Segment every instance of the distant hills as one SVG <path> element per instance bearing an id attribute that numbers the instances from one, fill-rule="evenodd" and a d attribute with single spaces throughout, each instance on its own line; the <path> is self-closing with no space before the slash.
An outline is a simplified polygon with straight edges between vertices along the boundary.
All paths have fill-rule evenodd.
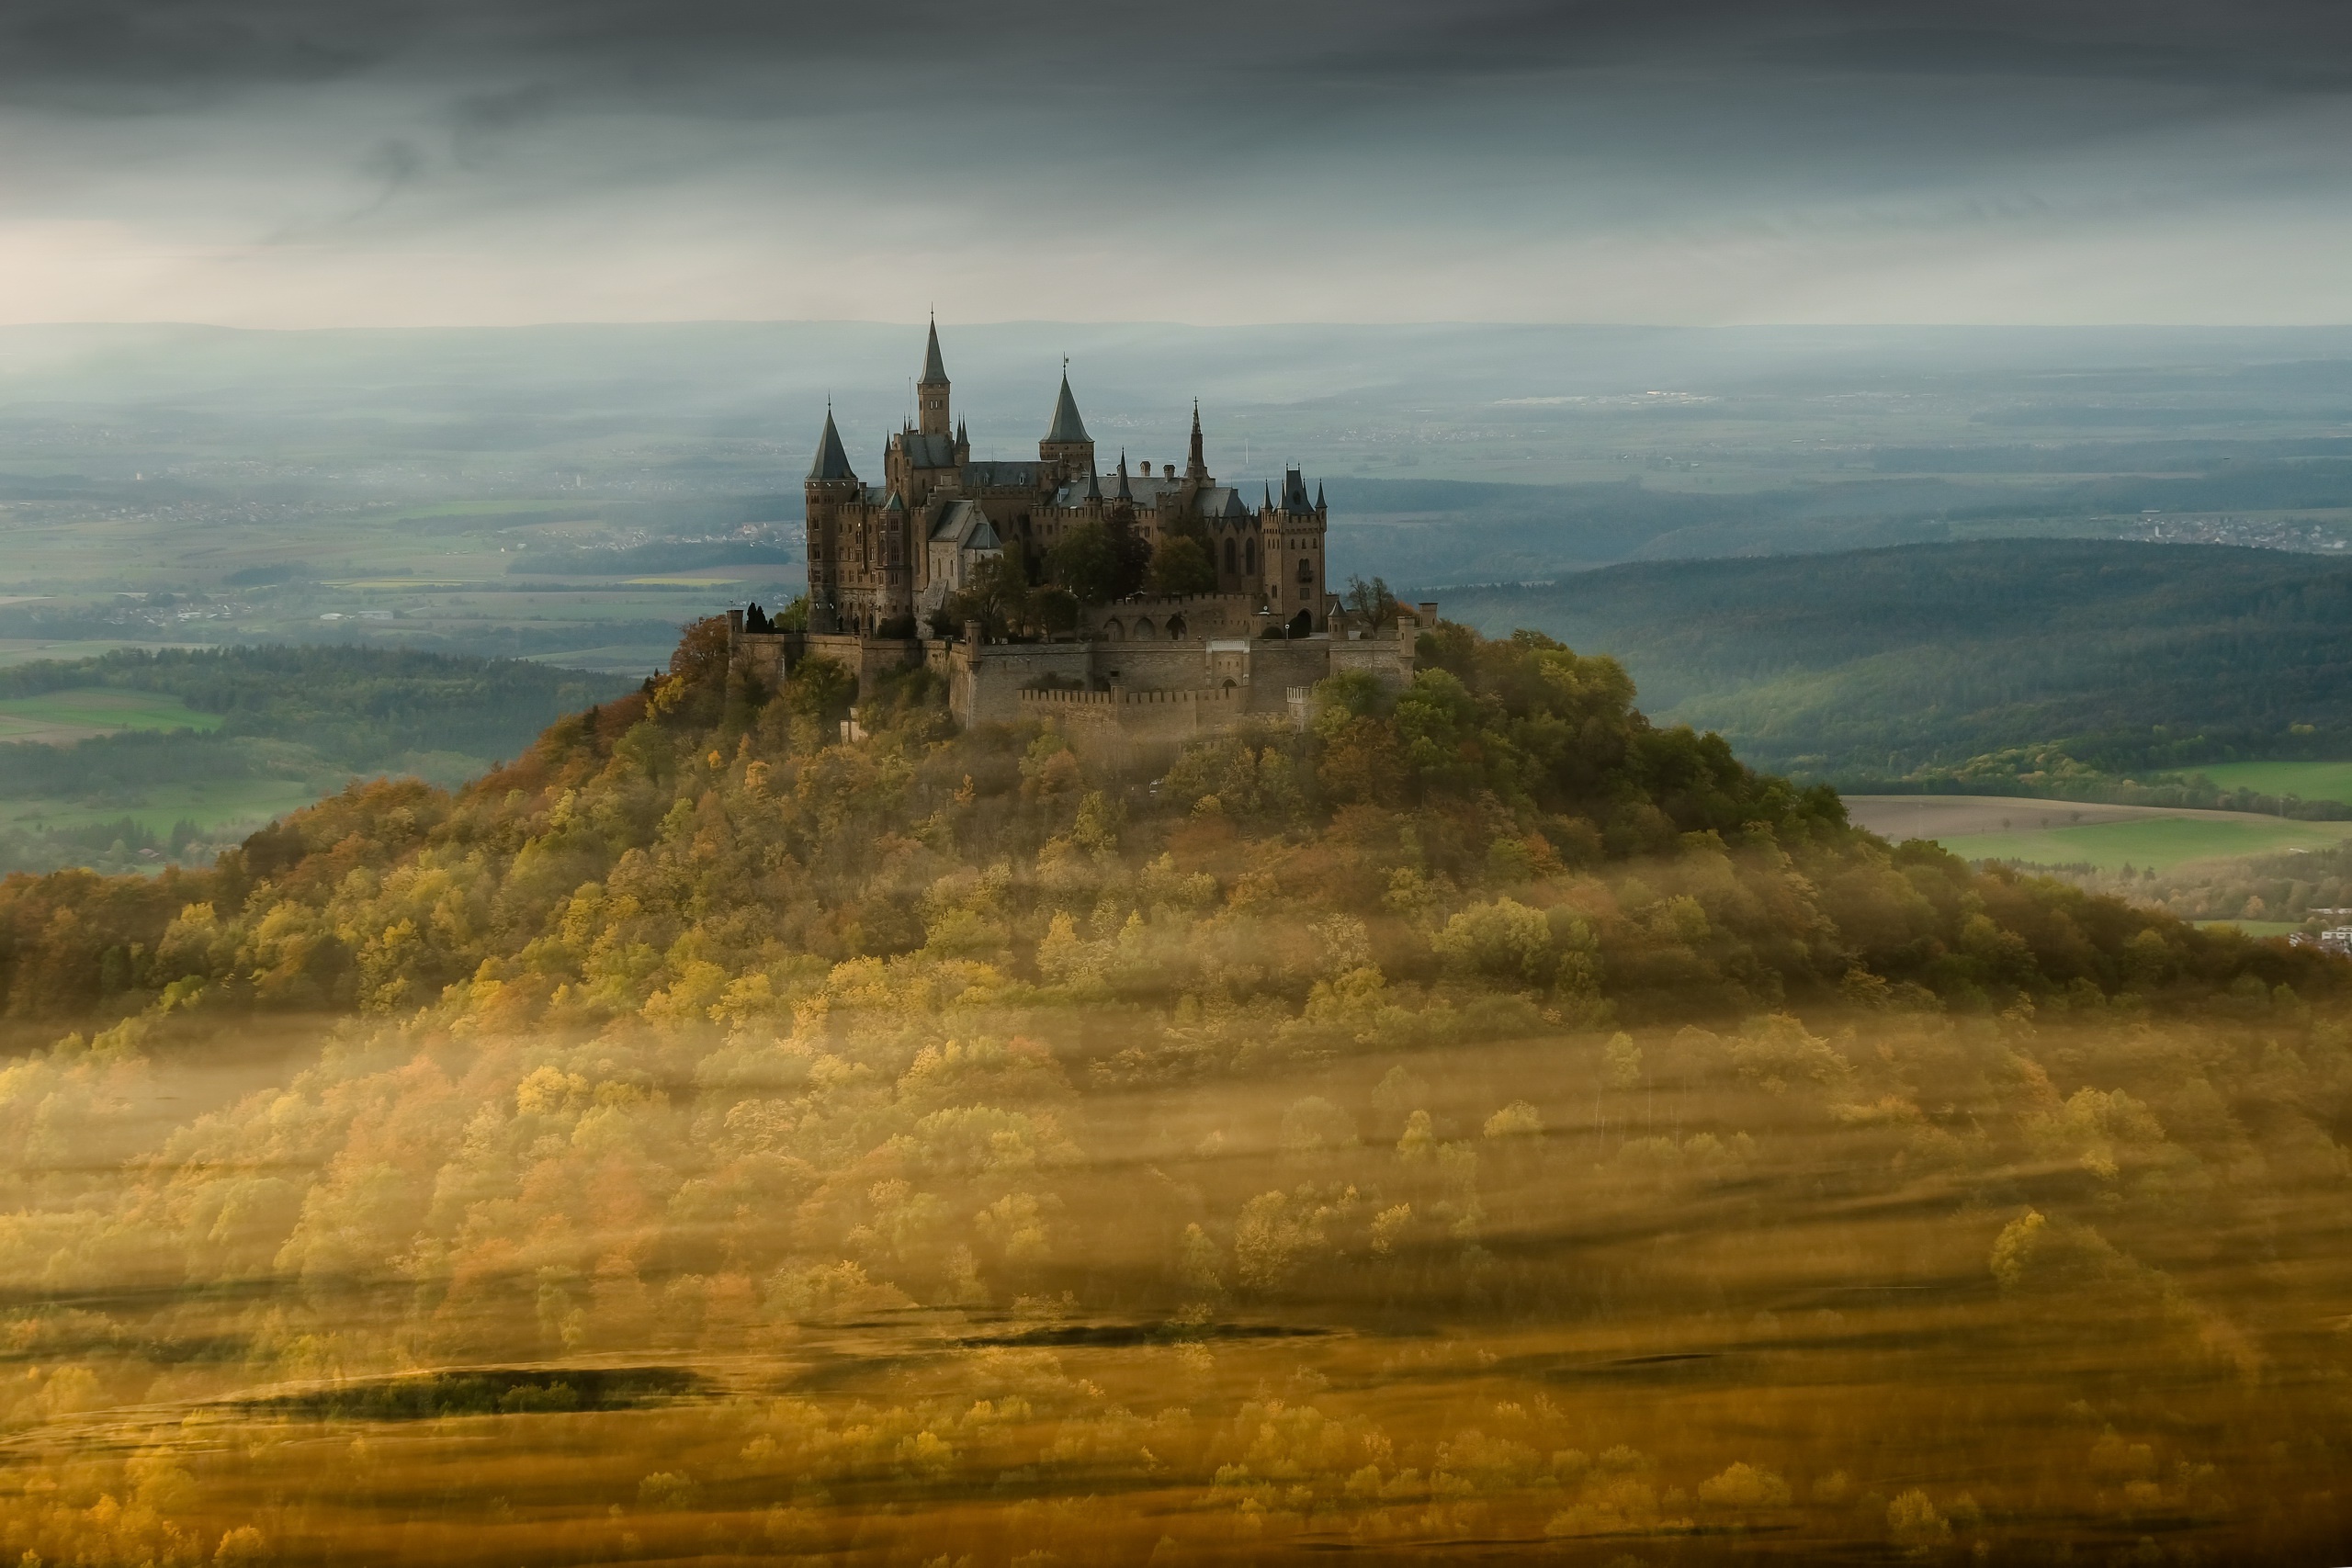
<path id="1" fill-rule="evenodd" d="M 1653 717 L 1716 729 L 1760 764 L 1828 777 L 1886 778 L 2008 749 L 2064 741 L 2074 758 L 2119 773 L 2243 757 L 2352 755 L 2352 560 L 2222 547 L 2016 538 L 1820 554 L 1626 564 L 1542 584 L 1447 590 L 1444 614 L 1491 633 L 1537 626 L 1584 652 L 1613 654 L 1628 667 Z"/>

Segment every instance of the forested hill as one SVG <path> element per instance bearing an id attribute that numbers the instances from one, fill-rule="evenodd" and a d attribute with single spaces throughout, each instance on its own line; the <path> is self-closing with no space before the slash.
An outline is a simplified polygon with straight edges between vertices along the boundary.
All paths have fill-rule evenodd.
<path id="1" fill-rule="evenodd" d="M 1488 630 L 1524 624 L 1622 660 L 1661 717 L 1717 730 L 1759 763 L 1835 777 L 1898 775 L 2009 748 L 2064 742 L 2075 758 L 2119 773 L 2240 757 L 2337 756 L 2352 749 L 2352 562 L 2279 551 L 2126 542 L 2016 539 L 1814 555 L 1633 564 L 1532 585 L 1445 590 L 1447 613 Z"/>
<path id="2" fill-rule="evenodd" d="M 2206 1562 L 2343 1562 L 2341 1318 L 2352 964 L 1879 840 L 1847 825 L 1837 795 L 1749 771 L 1720 739 L 1648 723 L 1622 669 L 1530 633 L 1498 642 L 1441 626 L 1405 693 L 1344 676 L 1319 685 L 1311 721 L 1202 739 L 1161 769 L 1118 772 L 1040 725 L 956 732 L 922 671 L 861 703 L 867 739 L 840 742 L 847 673 L 812 659 L 775 694 L 727 677 L 723 627 L 698 624 L 655 689 L 558 722 L 519 760 L 453 795 L 411 780 L 353 786 L 196 872 L 0 881 L 0 1262 L 19 1369 L 0 1388 L 15 1481 L 0 1489 L 0 1560 L 97 1563 L 938 1561 L 1212 1562 L 1293 1561 L 1354 1540 L 1366 1562 L 1427 1561 L 1430 1541 L 1501 1541 L 1597 1562 L 1637 1536 L 1692 1568 L 1864 1534 L 1919 1561 L 2054 1562 L 2177 1518 Z M 653 1372 L 682 1396 L 630 1411 L 616 1382 Z M 423 1495 L 455 1521 L 437 1536 L 408 1522 Z"/>
<path id="3" fill-rule="evenodd" d="M 1422 637 L 1423 671 L 1400 697 L 1356 676 L 1325 682 L 1309 731 L 1272 728 L 1196 743 L 1151 785 L 1086 762 L 1053 728 L 953 734 L 934 679 L 917 670 L 863 714 L 879 738 L 856 748 L 825 744 L 850 693 L 839 668 L 811 660 L 781 694 L 726 677 L 723 622 L 692 627 L 662 686 L 554 725 L 525 758 L 450 796 L 411 782 L 358 786 L 257 835 L 210 870 L 137 884 L 67 875 L 0 884 L 0 1017 L 69 1018 L 213 1005 L 399 1010 L 471 976 L 504 973 L 552 1020 L 637 1010 L 651 994 L 766 976 L 779 996 L 801 985 L 802 961 L 973 957 L 1018 987 L 1093 974 L 1127 1000 L 1168 1005 L 1200 987 L 1301 1000 L 1319 972 L 1314 942 L 1338 942 L 1366 972 L 1419 987 L 1464 978 L 1544 1000 L 1549 1019 L 1735 1015 L 1792 998 L 1901 989 L 1933 1006 L 1988 1007 L 2079 989 L 2095 1000 L 2169 976 L 2195 989 L 2253 964 L 2270 979 L 2333 986 L 2334 967 L 2280 951 L 2239 948 L 2120 905 L 1974 874 L 1928 845 L 1894 852 L 1846 826 L 1836 795 L 1750 772 L 1719 738 L 1651 726 L 1622 669 L 1531 632 L 1491 642 L 1455 624 Z"/>

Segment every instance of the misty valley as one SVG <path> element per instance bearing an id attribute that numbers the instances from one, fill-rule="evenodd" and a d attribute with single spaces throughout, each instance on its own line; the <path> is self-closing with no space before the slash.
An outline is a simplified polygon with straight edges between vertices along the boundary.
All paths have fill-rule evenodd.
<path id="1" fill-rule="evenodd" d="M 1396 672 L 1347 665 L 1182 739 L 1121 748 L 1086 720 L 1119 691 L 1040 677 L 1007 720 L 957 723 L 958 639 L 901 662 L 809 638 L 812 542 L 799 491 L 828 394 L 860 473 L 903 423 L 904 327 L 751 325 L 266 336 L 189 328 L 0 328 L 0 1561 L 41 1564 L 758 1562 L 998 1565 L 1531 1559 L 1605 1568 L 1821 1561 L 2144 1565 L 2337 1562 L 2347 1548 L 2352 1019 L 2352 716 L 2345 707 L 2352 338 L 2314 331 L 959 328 L 975 463 L 1013 467 L 1065 346 L 1097 442 L 1173 476 L 1193 395 L 1249 502 L 1303 465 L 1328 478 L 1331 647 L 1385 626 Z M 960 588 L 953 618 L 1019 657 L 1052 655 L 1055 578 Z M 1202 657 L 1291 658 L 1279 624 Z"/>

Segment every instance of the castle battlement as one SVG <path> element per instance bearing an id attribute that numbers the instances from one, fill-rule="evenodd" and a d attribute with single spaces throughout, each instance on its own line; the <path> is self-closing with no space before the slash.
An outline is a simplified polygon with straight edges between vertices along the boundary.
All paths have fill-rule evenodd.
<path id="1" fill-rule="evenodd" d="M 1117 687 L 1104 692 L 1058 689 L 1025 690 L 1017 694 L 1022 708 L 1088 707 L 1113 710 L 1133 706 L 1238 706 L 1245 700 L 1242 691 L 1238 687 L 1175 690 L 1132 690 Z"/>

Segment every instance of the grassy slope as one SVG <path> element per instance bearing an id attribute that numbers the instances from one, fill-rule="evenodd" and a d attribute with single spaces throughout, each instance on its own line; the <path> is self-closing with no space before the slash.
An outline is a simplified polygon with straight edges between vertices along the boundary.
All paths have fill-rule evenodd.
<path id="1" fill-rule="evenodd" d="M 2333 846 L 2352 833 L 2352 823 L 2229 821 L 2206 818 L 2157 817 L 2131 821 L 2102 823 L 2028 832 L 1998 832 L 1945 837 L 1939 840 L 1949 850 L 1968 859 L 2014 860 L 2041 864 L 2088 863 L 2106 871 L 2127 865 L 2163 870 L 2195 861 Z"/>
<path id="2" fill-rule="evenodd" d="M 2225 789 L 2248 788 L 2264 794 L 2297 795 L 2306 800 L 2329 800 L 2352 804 L 2352 760 L 2230 762 L 2203 766 L 2197 770 Z"/>
<path id="3" fill-rule="evenodd" d="M 222 724 L 220 716 L 194 710 L 180 697 L 158 693 L 84 687 L 0 700 L 0 741 L 71 742 L 96 735 L 131 730 L 215 729 Z"/>
<path id="4" fill-rule="evenodd" d="M 1745 753 L 1770 765 L 1856 774 L 1963 760 L 1991 750 L 2072 737 L 2128 736 L 2144 752 L 2152 726 L 2213 737 L 2245 750 L 2287 743 L 2292 724 L 2352 728 L 2352 564 L 2270 551 L 2097 541 L 2010 540 L 1796 557 L 1635 564 L 1537 585 L 1451 591 L 1445 611 L 1489 632 L 1531 624 L 1586 650 L 1616 654 L 1634 676 L 1653 714 L 1719 729 Z"/>

